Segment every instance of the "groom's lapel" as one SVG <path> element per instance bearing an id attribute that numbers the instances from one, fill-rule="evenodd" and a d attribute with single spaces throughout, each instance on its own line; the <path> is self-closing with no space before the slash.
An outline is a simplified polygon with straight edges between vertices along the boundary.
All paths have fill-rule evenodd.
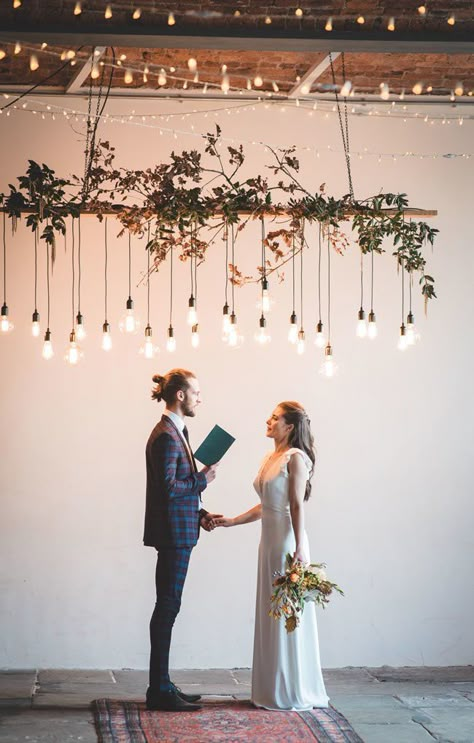
<path id="1" fill-rule="evenodd" d="M 180 432 L 169 416 L 163 415 L 161 420 L 162 424 L 167 425 L 173 429 L 180 444 L 186 455 L 192 471 L 196 473 L 197 469 L 196 464 L 190 447 L 191 446 L 187 447 Z"/>

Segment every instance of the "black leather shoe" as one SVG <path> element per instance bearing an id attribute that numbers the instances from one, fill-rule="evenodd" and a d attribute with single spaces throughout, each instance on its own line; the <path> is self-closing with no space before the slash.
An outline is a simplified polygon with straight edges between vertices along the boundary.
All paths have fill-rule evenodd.
<path id="1" fill-rule="evenodd" d="M 163 711 L 172 711 L 176 712 L 187 711 L 189 712 L 201 709 L 201 705 L 193 704 L 188 702 L 183 699 L 173 690 L 166 692 L 162 692 L 152 697 L 147 697 L 146 704 L 147 710 L 154 711 L 162 710 Z"/>
<path id="2" fill-rule="evenodd" d="M 184 692 L 178 687 L 173 683 L 171 681 L 171 686 L 173 691 L 182 699 L 187 702 L 191 703 L 195 703 L 201 699 L 201 695 L 197 694 L 188 694 Z"/>

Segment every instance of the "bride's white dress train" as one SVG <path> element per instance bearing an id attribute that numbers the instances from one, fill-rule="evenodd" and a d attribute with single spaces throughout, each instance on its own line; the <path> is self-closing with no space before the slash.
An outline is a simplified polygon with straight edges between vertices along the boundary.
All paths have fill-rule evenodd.
<path id="1" fill-rule="evenodd" d="M 285 452 L 268 465 L 270 454 L 264 459 L 254 484 L 262 503 L 262 529 L 258 557 L 258 572 L 251 698 L 254 704 L 267 709 L 306 710 L 316 707 L 328 707 L 328 699 L 321 671 L 315 606 L 313 602 L 306 603 L 299 626 L 293 633 L 287 634 L 283 619 L 277 620 L 269 616 L 270 600 L 275 570 L 284 571 L 285 555 L 295 551 L 295 541 L 291 520 L 289 504 L 289 488 L 287 464 L 292 454 L 296 453 L 304 459 L 309 474 L 310 460 L 302 450 L 293 448 Z M 309 544 L 305 533 L 305 550 L 309 557 Z"/>

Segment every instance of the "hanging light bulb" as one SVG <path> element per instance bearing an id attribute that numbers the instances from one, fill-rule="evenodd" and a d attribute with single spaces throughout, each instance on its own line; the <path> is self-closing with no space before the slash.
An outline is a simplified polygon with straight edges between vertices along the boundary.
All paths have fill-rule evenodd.
<path id="1" fill-rule="evenodd" d="M 398 345 L 398 349 L 402 351 L 407 349 L 406 348 L 408 347 L 406 331 L 406 328 L 404 322 L 400 327 L 400 335 Z"/>
<path id="2" fill-rule="evenodd" d="M 13 325 L 9 319 L 9 309 L 5 302 L 2 306 L 1 310 L 0 331 L 3 333 L 7 333 L 13 330 Z"/>
<path id="3" fill-rule="evenodd" d="M 82 11 L 81 2 L 78 0 L 75 4 L 73 13 L 74 13 L 75 16 L 80 15 Z"/>
<path id="4" fill-rule="evenodd" d="M 35 337 L 39 337 L 40 333 L 40 316 L 36 308 L 32 316 L 32 336 Z"/>
<path id="5" fill-rule="evenodd" d="M 94 61 L 92 67 L 91 71 L 91 75 L 90 75 L 92 79 L 98 79 L 100 75 L 100 67 L 97 61 Z"/>
<path id="6" fill-rule="evenodd" d="M 226 302 L 223 307 L 222 320 L 222 340 L 227 343 L 230 330 L 231 324 L 230 320 L 229 307 L 228 303 Z"/>
<path id="7" fill-rule="evenodd" d="M 221 90 L 225 93 L 229 92 L 230 86 L 230 80 L 228 75 L 227 74 L 223 74 L 221 82 Z"/>
<path id="8" fill-rule="evenodd" d="M 318 348 L 322 348 L 325 346 L 326 342 L 323 330 L 323 324 L 320 320 L 317 324 L 316 328 L 316 332 L 315 343 Z"/>
<path id="9" fill-rule="evenodd" d="M 133 74 L 132 70 L 128 68 L 129 69 L 126 69 L 124 76 L 124 80 L 125 84 L 131 84 L 133 81 Z"/>
<path id="10" fill-rule="evenodd" d="M 288 339 L 290 343 L 295 344 L 298 339 L 298 333 L 297 316 L 295 312 L 292 312 L 290 319 L 290 324 L 288 334 Z"/>
<path id="11" fill-rule="evenodd" d="M 140 322 L 135 315 L 134 308 L 134 303 L 131 297 L 129 296 L 126 302 L 126 309 L 124 315 L 123 315 L 119 324 L 120 331 L 129 334 L 136 334 L 140 326 Z"/>
<path id="12" fill-rule="evenodd" d="M 297 352 L 300 356 L 304 353 L 305 349 L 305 334 L 303 329 L 300 329 L 298 333 L 297 346 Z"/>
<path id="13" fill-rule="evenodd" d="M 259 320 L 259 327 L 255 335 L 255 339 L 259 344 L 264 345 L 271 341 L 271 337 L 268 333 L 266 326 L 266 320 L 263 313 Z"/>
<path id="14" fill-rule="evenodd" d="M 106 7 L 104 15 L 105 19 L 109 19 L 112 18 L 112 9 L 110 4 L 109 3 Z"/>
<path id="15" fill-rule="evenodd" d="M 188 301 L 188 306 L 187 321 L 188 325 L 193 326 L 197 324 L 198 318 L 196 308 L 196 301 L 192 293 Z"/>
<path id="16" fill-rule="evenodd" d="M 79 310 L 76 316 L 76 320 L 75 331 L 77 339 L 80 341 L 84 340 L 86 336 L 86 333 L 84 324 L 84 320 L 83 316 Z"/>
<path id="17" fill-rule="evenodd" d="M 162 67 L 158 76 L 158 84 L 161 86 L 165 86 L 167 82 L 167 79 L 165 71 Z"/>
<path id="18" fill-rule="evenodd" d="M 70 334 L 69 343 L 68 347 L 66 351 L 65 360 L 71 365 L 76 365 L 79 361 L 82 356 L 81 348 L 77 345 L 75 332 L 73 329 Z"/>
<path id="19" fill-rule="evenodd" d="M 333 21 L 332 17 L 329 17 L 326 22 L 325 26 L 325 30 L 328 32 L 332 31 L 333 29 Z"/>
<path id="20" fill-rule="evenodd" d="M 112 349 L 112 338 L 110 329 L 110 325 L 107 321 L 103 323 L 102 330 L 102 341 L 101 346 L 103 351 L 108 351 Z"/>
<path id="21" fill-rule="evenodd" d="M 368 319 L 368 323 L 367 334 L 369 339 L 373 339 L 377 337 L 377 331 L 376 318 L 375 314 L 372 310 L 369 314 Z"/>
<path id="22" fill-rule="evenodd" d="M 54 353 L 52 344 L 51 339 L 51 333 L 48 327 L 45 333 L 43 347 L 42 351 L 42 355 L 45 360 L 49 360 L 53 357 Z"/>
<path id="23" fill-rule="evenodd" d="M 133 12 L 132 17 L 135 21 L 136 20 L 140 19 L 142 13 L 141 8 L 136 8 Z"/>
<path id="24" fill-rule="evenodd" d="M 382 100 L 388 100 L 390 96 L 390 92 L 388 84 L 384 82 L 381 82 L 379 88 L 380 86 L 380 96 Z"/>
<path id="25" fill-rule="evenodd" d="M 16 9 L 20 7 L 21 7 L 22 1 L 23 0 L 13 0 L 13 8 Z"/>
<path id="26" fill-rule="evenodd" d="M 22 49 L 20 42 L 17 41 L 15 44 L 14 50 L 14 54 L 16 55 L 20 53 Z"/>
<path id="27" fill-rule="evenodd" d="M 176 22 L 174 14 L 171 11 L 168 15 L 168 25 L 171 26 L 175 25 Z"/>
<path id="28" fill-rule="evenodd" d="M 410 311 L 407 316 L 406 335 L 406 342 L 408 346 L 414 345 L 421 338 L 415 326 L 414 316 L 412 312 Z"/>
<path id="29" fill-rule="evenodd" d="M 389 20 L 387 27 L 388 30 L 392 32 L 395 31 L 395 19 L 394 17 L 390 17 Z"/>
<path id="30" fill-rule="evenodd" d="M 358 313 L 358 320 L 357 324 L 356 333 L 357 337 L 361 338 L 365 338 L 367 335 L 367 326 L 365 318 L 365 313 L 362 307 L 361 307 Z"/>
<path id="31" fill-rule="evenodd" d="M 192 326 L 191 343 L 191 344 L 193 348 L 197 348 L 199 345 L 200 340 L 199 335 L 199 327 L 197 323 Z"/>
<path id="32" fill-rule="evenodd" d="M 236 313 L 232 312 L 230 318 L 230 327 L 228 337 L 228 343 L 229 347 L 236 348 L 242 344 L 243 338 L 239 333 Z"/>
<path id="33" fill-rule="evenodd" d="M 270 312 L 272 303 L 269 293 L 268 285 L 268 281 L 265 277 L 262 281 L 262 299 L 261 297 L 262 311 L 265 313 Z"/>
<path id="34" fill-rule="evenodd" d="M 144 343 L 140 349 L 140 354 L 144 354 L 143 355 L 145 359 L 153 359 L 158 352 L 159 352 L 159 348 L 153 343 L 152 334 L 152 330 L 151 325 L 147 324 L 144 335 L 145 335 Z"/>
<path id="35" fill-rule="evenodd" d="M 170 325 L 168 329 L 166 348 L 168 352 L 174 352 L 176 349 L 176 340 L 174 336 L 174 330 L 172 326 Z"/>
<path id="36" fill-rule="evenodd" d="M 325 357 L 321 369 L 321 373 L 325 376 L 329 378 L 333 377 L 335 375 L 337 368 L 334 361 L 332 351 L 332 346 L 328 343 L 325 349 Z"/>
<path id="37" fill-rule="evenodd" d="M 31 53 L 29 66 L 31 71 L 36 71 L 39 67 L 39 62 L 36 54 L 32 54 Z"/>

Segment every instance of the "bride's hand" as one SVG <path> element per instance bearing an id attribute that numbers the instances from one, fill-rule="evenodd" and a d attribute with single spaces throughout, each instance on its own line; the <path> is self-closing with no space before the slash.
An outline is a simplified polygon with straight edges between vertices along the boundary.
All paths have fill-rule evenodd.
<path id="1" fill-rule="evenodd" d="M 213 526 L 216 527 L 229 527 L 234 525 L 234 521 L 232 518 L 224 517 L 219 517 L 214 519 L 213 520 Z"/>
<path id="2" fill-rule="evenodd" d="M 305 565 L 309 564 L 309 560 L 307 555 L 303 548 L 297 548 L 294 553 L 293 558 L 293 563 L 294 565 L 297 561 Z"/>

